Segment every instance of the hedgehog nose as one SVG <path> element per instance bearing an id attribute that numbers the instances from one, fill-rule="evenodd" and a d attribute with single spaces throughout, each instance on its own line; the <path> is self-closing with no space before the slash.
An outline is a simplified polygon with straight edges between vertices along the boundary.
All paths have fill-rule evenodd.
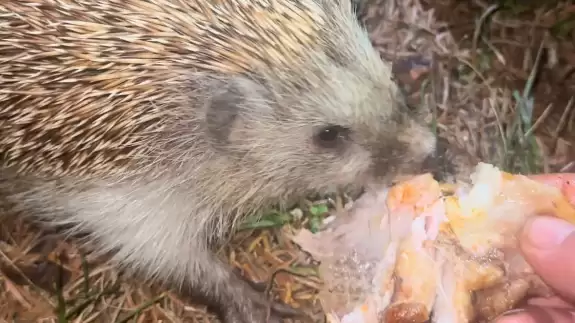
<path id="1" fill-rule="evenodd" d="M 377 192 L 382 190 L 390 186 L 393 183 L 389 180 L 386 180 L 384 176 L 374 176 L 366 180 L 364 187 L 364 191 L 369 192 Z"/>
<path id="2" fill-rule="evenodd" d="M 435 154 L 436 138 L 432 135 L 428 138 L 421 138 L 421 140 L 408 142 L 398 140 L 392 144 L 382 146 L 372 152 L 372 174 L 376 182 L 389 182 L 401 177 L 414 175 L 424 172 L 424 164 L 428 167 L 434 167 L 437 162 L 437 157 Z"/>
<path id="3" fill-rule="evenodd" d="M 386 183 L 387 186 L 390 179 L 396 176 L 400 173 L 399 165 L 402 163 L 405 165 L 408 161 L 402 158 L 401 153 L 393 151 L 389 151 L 388 153 L 383 155 L 375 156 L 372 161 L 372 177 L 373 185 L 378 185 L 378 183 Z"/>
<path id="4" fill-rule="evenodd" d="M 455 166 L 452 160 L 448 157 L 446 152 L 448 148 L 449 144 L 446 140 L 441 138 L 437 140 L 435 148 L 433 152 L 429 154 L 422 164 L 422 172 L 428 172 L 432 174 L 436 180 L 440 181 L 444 181 L 454 172 Z"/>

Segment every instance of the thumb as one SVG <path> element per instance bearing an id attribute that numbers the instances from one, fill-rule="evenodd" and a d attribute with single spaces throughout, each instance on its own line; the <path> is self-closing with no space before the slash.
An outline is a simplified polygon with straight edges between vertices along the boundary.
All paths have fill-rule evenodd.
<path id="1" fill-rule="evenodd" d="M 526 259 L 534 269 L 537 274 L 552 288 L 562 296 L 571 301 L 575 301 L 575 227 L 567 222 L 557 218 L 538 216 L 530 220 L 525 226 L 520 239 L 520 246 Z"/>

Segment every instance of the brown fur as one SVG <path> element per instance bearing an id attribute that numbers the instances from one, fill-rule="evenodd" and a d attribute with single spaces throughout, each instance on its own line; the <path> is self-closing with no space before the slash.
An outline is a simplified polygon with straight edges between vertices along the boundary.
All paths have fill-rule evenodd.
<path id="1" fill-rule="evenodd" d="M 225 308 L 224 319 L 229 322 L 261 322 L 263 303 L 209 253 L 210 244 L 218 241 L 247 213 L 312 192 L 327 192 L 341 187 L 365 185 L 416 168 L 434 148 L 435 139 L 405 106 L 392 79 L 390 67 L 382 61 L 355 20 L 348 1 L 324 0 L 222 0 L 218 1 L 150 0 L 10 0 L 0 3 L 0 192 L 18 207 L 52 223 L 72 225 L 75 231 L 88 231 L 103 251 L 114 251 L 118 263 L 138 269 L 155 278 L 185 283 Z M 318 141 L 318 131 L 330 125 L 343 127 L 334 147 Z"/>

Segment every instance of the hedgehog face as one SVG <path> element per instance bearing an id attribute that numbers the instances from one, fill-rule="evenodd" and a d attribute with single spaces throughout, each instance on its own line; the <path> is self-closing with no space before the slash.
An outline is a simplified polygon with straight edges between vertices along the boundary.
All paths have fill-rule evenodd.
<path id="1" fill-rule="evenodd" d="M 303 126 L 301 140 L 308 144 L 302 145 L 313 158 L 307 158 L 306 169 L 314 168 L 317 173 L 325 176 L 324 181 L 332 186 L 361 185 L 372 182 L 388 183 L 394 176 L 420 172 L 423 162 L 435 149 L 435 137 L 421 121 L 417 111 L 408 108 L 403 102 L 399 94 L 393 90 L 392 84 L 374 86 L 374 82 L 364 81 L 353 82 L 353 78 L 348 78 L 349 82 L 347 91 L 328 91 L 322 103 L 309 106 L 305 109 L 308 113 L 308 120 L 314 120 L 307 126 Z M 350 94 L 355 86 L 356 96 Z"/>
<path id="2" fill-rule="evenodd" d="M 364 181 L 386 181 L 397 175 L 420 172 L 422 164 L 435 149 L 436 141 L 434 134 L 424 125 L 422 111 L 407 106 L 402 95 L 386 70 L 387 66 L 381 63 L 380 74 L 371 73 L 353 66 L 346 68 L 335 68 L 326 79 L 346 80 L 342 82 L 326 82 L 323 88 L 321 101 L 307 108 L 311 119 L 317 123 L 309 131 L 312 135 L 316 152 L 332 160 L 331 167 L 324 169 L 334 174 L 349 174 L 346 180 L 350 181 L 354 178 Z M 335 176 L 343 179 L 347 176 Z"/>
<path id="3" fill-rule="evenodd" d="M 234 76 L 211 101 L 212 105 L 207 114 L 208 133 L 215 148 L 244 173 L 249 173 L 254 183 L 276 183 L 279 191 L 327 191 L 344 186 L 361 186 L 369 182 L 383 182 L 396 175 L 419 172 L 421 163 L 435 150 L 435 137 L 418 119 L 417 113 L 407 108 L 392 78 L 390 66 L 383 62 L 364 31 L 357 23 L 351 10 L 343 2 L 318 0 L 314 6 L 308 8 L 318 19 L 313 25 L 314 37 L 296 42 L 301 35 L 294 32 L 288 37 L 277 37 L 278 42 L 273 44 L 275 51 L 265 50 L 260 55 L 268 58 L 255 62 L 252 70 L 242 76 Z M 285 50 L 295 44 L 307 44 L 296 54 Z M 271 55 L 277 51 L 283 55 Z"/>
<path id="4" fill-rule="evenodd" d="M 221 92 L 213 97 L 206 114 L 206 133 L 215 151 L 219 152 L 221 157 L 231 162 L 229 167 L 237 167 L 255 183 L 274 183 L 278 187 L 277 191 L 328 191 L 347 186 L 359 187 L 374 181 L 382 181 L 407 172 L 416 172 L 423 161 L 435 148 L 435 139 L 429 130 L 420 124 L 410 111 L 402 103 L 393 87 L 393 83 L 376 83 L 345 76 L 347 90 L 326 84 L 321 88 L 302 92 L 298 95 L 285 91 L 278 95 L 277 89 L 247 79 L 237 78 L 221 87 Z"/>

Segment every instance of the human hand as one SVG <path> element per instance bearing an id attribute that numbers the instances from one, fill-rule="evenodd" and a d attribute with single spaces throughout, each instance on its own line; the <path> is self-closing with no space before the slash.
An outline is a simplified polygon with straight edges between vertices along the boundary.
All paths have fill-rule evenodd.
<path id="1" fill-rule="evenodd" d="M 575 323 L 575 227 L 564 220 L 542 216 L 531 219 L 525 226 L 520 237 L 520 246 L 525 257 L 535 271 L 560 296 L 551 298 L 537 298 L 529 300 L 526 307 L 509 315 L 503 316 L 495 322 L 500 323 Z M 534 176 L 533 178 L 561 188 L 573 204 L 575 205 L 574 182 L 553 182 L 550 177 L 540 176 Z"/>

